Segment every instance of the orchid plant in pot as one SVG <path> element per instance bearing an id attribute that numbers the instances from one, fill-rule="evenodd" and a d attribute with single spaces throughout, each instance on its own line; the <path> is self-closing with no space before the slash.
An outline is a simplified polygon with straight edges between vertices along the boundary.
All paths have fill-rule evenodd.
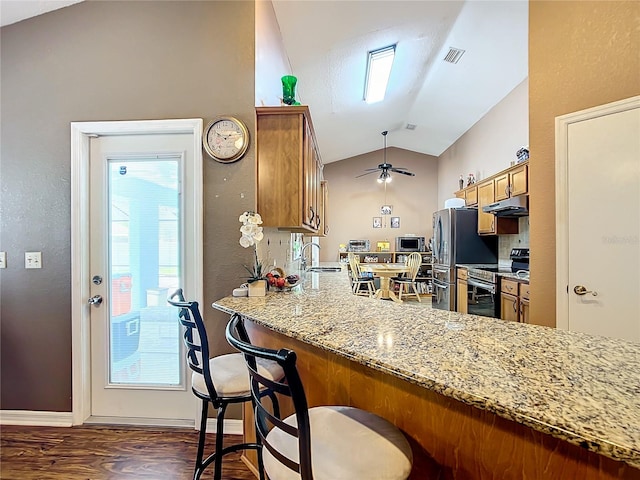
<path id="1" fill-rule="evenodd" d="M 247 248 L 254 247 L 254 264 L 251 268 L 244 264 L 245 269 L 249 272 L 250 276 L 248 279 L 249 289 L 249 296 L 264 296 L 266 289 L 266 282 L 264 279 L 264 264 L 258 260 L 257 245 L 263 238 L 263 228 L 261 227 L 262 221 L 261 217 L 258 213 L 250 211 L 246 211 L 239 217 L 239 221 L 243 224 L 240 228 L 241 236 L 239 242 L 242 247 Z"/>

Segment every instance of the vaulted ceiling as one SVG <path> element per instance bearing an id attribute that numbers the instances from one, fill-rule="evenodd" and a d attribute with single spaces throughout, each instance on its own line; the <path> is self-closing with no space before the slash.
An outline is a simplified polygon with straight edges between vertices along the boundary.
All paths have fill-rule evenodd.
<path id="1" fill-rule="evenodd" d="M 310 106 L 323 163 L 328 163 L 381 149 L 383 144 L 381 132 L 388 130 L 387 145 L 436 156 L 442 153 L 528 76 L 528 2 L 520 0 L 493 1 L 489 0 L 448 1 L 422 0 L 351 0 L 347 1 L 311 0 L 272 0 L 293 74 L 298 78 L 298 96 L 300 101 Z M 396 56 L 385 100 L 376 104 L 366 104 L 363 99 L 367 51 L 397 43 Z M 2 26 L 75 3 L 81 0 L 37 1 L 0 0 L 0 17 Z M 451 48 L 465 50 L 456 64 L 444 60 Z"/>

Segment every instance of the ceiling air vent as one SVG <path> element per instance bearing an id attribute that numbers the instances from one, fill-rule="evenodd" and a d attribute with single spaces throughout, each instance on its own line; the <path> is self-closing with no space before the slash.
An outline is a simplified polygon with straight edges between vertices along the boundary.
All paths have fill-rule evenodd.
<path id="1" fill-rule="evenodd" d="M 404 127 L 408 130 L 415 130 L 416 126 L 417 125 L 413 124 L 407 123 L 406 127 Z"/>
<path id="2" fill-rule="evenodd" d="M 465 50 L 450 47 L 448 52 L 444 59 L 444 61 L 449 63 L 456 64 L 460 59 L 465 52 Z"/>

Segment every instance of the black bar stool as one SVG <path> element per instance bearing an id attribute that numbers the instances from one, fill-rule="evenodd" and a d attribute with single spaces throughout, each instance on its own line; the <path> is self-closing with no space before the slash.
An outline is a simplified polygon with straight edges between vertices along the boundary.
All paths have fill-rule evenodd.
<path id="1" fill-rule="evenodd" d="M 183 340 L 187 348 L 186 357 L 187 363 L 192 371 L 192 390 L 196 397 L 202 400 L 201 420 L 196 461 L 193 479 L 198 480 L 206 468 L 214 461 L 214 480 L 222 480 L 222 460 L 225 455 L 239 450 L 250 449 L 260 450 L 261 446 L 257 443 L 240 443 L 223 448 L 223 429 L 225 412 L 229 404 L 251 401 L 249 378 L 242 354 L 238 353 L 226 354 L 210 358 L 207 334 L 197 301 L 185 301 L 182 289 L 178 289 L 168 300 L 170 304 L 180 308 L 179 320 L 184 328 Z M 203 460 L 209 402 L 217 409 L 216 428 L 216 450 Z M 282 379 L 283 371 L 276 362 L 264 362 L 259 365 L 261 374 L 274 380 Z M 261 473 L 260 479 L 265 480 Z M 271 394 L 269 391 L 262 394 Z"/>
<path id="2" fill-rule="evenodd" d="M 288 480 L 296 478 L 302 480 L 406 480 L 411 472 L 413 459 L 410 445 L 402 432 L 388 421 L 370 412 L 347 406 L 323 406 L 308 408 L 304 388 L 297 370 L 295 352 L 287 349 L 273 350 L 251 345 L 242 318 L 235 314 L 227 325 L 226 336 L 229 343 L 243 353 L 251 379 L 255 423 L 259 442 L 263 444 L 262 457 L 263 467 L 270 480 Z M 274 411 L 261 394 L 262 388 L 267 388 L 277 393 L 291 398 L 295 413 L 282 420 L 278 412 Z M 257 366 L 264 360 L 276 362 L 285 370 L 283 380 L 275 380 L 264 376 Z"/>

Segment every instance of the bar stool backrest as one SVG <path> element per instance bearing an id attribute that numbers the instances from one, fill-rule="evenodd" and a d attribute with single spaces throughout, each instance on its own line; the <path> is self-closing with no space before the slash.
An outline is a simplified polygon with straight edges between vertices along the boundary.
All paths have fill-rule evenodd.
<path id="1" fill-rule="evenodd" d="M 217 392 L 212 380 L 209 361 L 210 354 L 206 329 L 201 315 L 199 309 L 199 305 L 197 301 L 185 301 L 182 289 L 178 289 L 167 301 L 172 305 L 180 308 L 179 315 L 179 321 L 184 328 L 183 339 L 185 345 L 187 349 L 186 354 L 187 364 L 191 370 L 202 375 L 211 401 L 214 402 L 218 397 Z"/>

